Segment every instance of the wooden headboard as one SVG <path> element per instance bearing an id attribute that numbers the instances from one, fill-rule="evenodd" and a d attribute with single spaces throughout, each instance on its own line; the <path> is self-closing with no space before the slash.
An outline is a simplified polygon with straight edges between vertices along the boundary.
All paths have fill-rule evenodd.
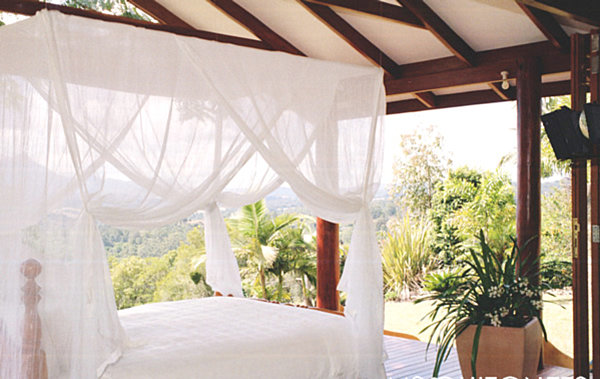
<path id="1" fill-rule="evenodd" d="M 42 269 L 40 262 L 34 259 L 27 259 L 21 266 L 21 272 L 26 277 L 26 282 L 23 288 L 23 300 L 25 307 L 23 330 L 22 357 L 22 375 L 20 379 L 48 379 L 48 374 L 45 353 L 41 346 L 42 329 L 41 328 L 41 321 L 38 310 L 38 304 L 41 298 L 39 294 L 41 288 L 36 282 L 36 277 L 41 273 Z"/>

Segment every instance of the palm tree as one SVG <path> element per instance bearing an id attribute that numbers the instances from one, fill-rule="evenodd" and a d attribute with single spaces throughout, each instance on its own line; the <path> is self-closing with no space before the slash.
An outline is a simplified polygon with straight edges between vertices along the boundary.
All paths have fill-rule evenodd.
<path id="1" fill-rule="evenodd" d="M 243 237 L 241 241 L 237 241 L 240 246 L 242 251 L 247 255 L 250 262 L 257 268 L 262 294 L 265 299 L 269 298 L 266 283 L 266 270 L 271 267 L 277 256 L 278 251 L 274 246 L 274 241 L 282 235 L 284 229 L 298 219 L 296 215 L 292 214 L 284 214 L 273 218 L 269 213 L 264 200 L 257 201 L 259 202 L 242 207 L 241 211 L 238 217 L 230 220 L 230 226 L 238 232 Z"/>
<path id="2" fill-rule="evenodd" d="M 316 266 L 315 245 L 305 240 L 305 236 L 307 232 L 306 224 L 302 222 L 297 222 L 289 227 L 284 229 L 274 241 L 274 245 L 278 252 L 272 266 L 267 270 L 278 278 L 277 295 L 277 300 L 282 302 L 283 294 L 283 284 L 284 274 L 291 273 L 299 277 L 303 295 L 305 302 L 310 304 L 310 297 L 308 293 L 307 280 L 314 283 L 316 279 Z"/>

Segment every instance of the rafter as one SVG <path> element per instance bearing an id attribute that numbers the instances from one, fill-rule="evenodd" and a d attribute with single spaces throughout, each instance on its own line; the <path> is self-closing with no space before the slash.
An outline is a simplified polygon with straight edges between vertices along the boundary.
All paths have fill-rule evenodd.
<path id="1" fill-rule="evenodd" d="M 276 50 L 287 52 L 292 54 L 304 56 L 305 54 L 271 29 L 256 17 L 232 0 L 207 0 L 233 19 L 252 33 Z"/>
<path id="2" fill-rule="evenodd" d="M 427 91 L 429 92 L 423 92 L 415 93 L 413 94 L 415 98 L 428 108 L 434 108 L 436 105 L 436 96 L 433 92 Z"/>
<path id="3" fill-rule="evenodd" d="M 416 28 L 426 29 L 424 24 L 411 12 L 404 8 L 380 1 L 374 0 L 306 0 L 313 3 L 314 3 L 339 7 L 361 13 L 365 13 L 381 17 L 393 21 L 402 23 Z"/>
<path id="4" fill-rule="evenodd" d="M 396 77 L 400 75 L 399 65 L 396 63 L 376 46 L 330 8 L 326 6 L 309 2 L 305 0 L 300 0 L 300 3 L 304 5 L 311 13 L 323 21 L 329 27 L 364 56 L 372 62 L 382 67 L 389 76 Z"/>
<path id="5" fill-rule="evenodd" d="M 568 51 L 570 44 L 570 38 L 552 15 L 538 9 L 530 7 L 521 3 L 517 3 L 523 11 L 537 27 L 556 48 L 560 48 Z"/>
<path id="6" fill-rule="evenodd" d="M 145 12 L 161 23 L 173 26 L 182 27 L 187 28 L 194 29 L 192 26 L 179 17 L 174 14 L 166 8 L 154 0 L 128 0 L 128 2 L 143 10 Z"/>
<path id="7" fill-rule="evenodd" d="M 418 17 L 423 23 L 436 37 L 442 43 L 456 56 L 468 65 L 472 66 L 476 65 L 476 52 L 456 33 L 422 0 L 396 0 Z"/>
<path id="8" fill-rule="evenodd" d="M 242 46 L 256 48 L 266 50 L 272 50 L 272 48 L 261 41 L 251 39 L 192 29 L 162 24 L 158 24 L 140 20 L 106 14 L 94 11 L 75 8 L 71 7 L 33 1 L 20 1 L 2 0 L 0 3 L 0 11 L 4 11 L 12 13 L 32 16 L 40 10 L 45 9 L 61 11 L 61 13 L 80 16 L 94 19 L 131 25 L 141 27 L 148 29 L 163 31 L 175 34 L 222 42 Z"/>
<path id="9" fill-rule="evenodd" d="M 434 109 L 438 109 L 462 106 L 516 100 L 516 94 L 512 97 L 505 99 L 507 100 L 500 99 L 494 91 L 490 89 L 453 94 L 436 96 L 436 107 L 429 108 L 418 100 L 414 99 L 391 102 L 387 103 L 387 114 L 394 114 L 419 111 Z M 570 91 L 570 81 L 562 81 L 558 82 L 542 83 L 542 96 L 556 96 L 568 94 Z"/>
<path id="10" fill-rule="evenodd" d="M 555 15 L 579 21 L 593 26 L 600 27 L 600 9 L 597 0 L 515 0 L 519 3 L 539 9 Z"/>
<path id="11" fill-rule="evenodd" d="M 552 48 L 550 42 L 545 42 L 487 51 L 478 54 L 479 66 L 473 67 L 460 67 L 452 60 L 442 59 L 401 66 L 403 77 L 391 79 L 385 81 L 387 95 L 432 91 L 437 89 L 462 86 L 472 84 L 494 82 L 499 80 L 500 71 L 509 71 L 508 79 L 515 78 L 517 63 L 515 58 L 527 56 L 538 56 L 542 63 L 542 74 L 566 72 L 570 70 L 569 54 L 565 53 L 560 50 Z"/>

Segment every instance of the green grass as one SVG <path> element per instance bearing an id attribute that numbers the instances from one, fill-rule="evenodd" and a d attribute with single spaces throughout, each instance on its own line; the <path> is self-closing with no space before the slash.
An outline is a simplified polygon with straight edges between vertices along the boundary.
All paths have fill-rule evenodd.
<path id="1" fill-rule="evenodd" d="M 548 340 L 567 355 L 573 356 L 572 317 L 572 298 L 570 295 L 566 296 L 546 296 L 543 298 L 553 303 L 544 303 L 543 319 L 548 335 Z M 424 302 L 419 304 L 415 304 L 411 302 L 386 302 L 385 307 L 385 329 L 414 335 L 424 342 L 429 340 L 429 330 L 424 333 L 419 333 L 423 328 L 428 325 L 429 321 L 421 319 L 433 308 L 431 302 Z"/>

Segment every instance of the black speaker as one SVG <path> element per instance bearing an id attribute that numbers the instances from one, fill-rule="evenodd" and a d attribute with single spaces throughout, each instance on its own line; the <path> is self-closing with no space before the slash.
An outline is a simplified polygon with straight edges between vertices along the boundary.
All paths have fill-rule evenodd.
<path id="1" fill-rule="evenodd" d="M 567 107 L 562 107 L 561 109 L 542 116 L 541 118 L 546 132 L 557 159 L 590 158 L 592 151 L 590 142 L 582 133 L 579 126 L 579 118 L 581 112 L 573 111 Z M 595 113 L 593 117 L 599 116 Z"/>

